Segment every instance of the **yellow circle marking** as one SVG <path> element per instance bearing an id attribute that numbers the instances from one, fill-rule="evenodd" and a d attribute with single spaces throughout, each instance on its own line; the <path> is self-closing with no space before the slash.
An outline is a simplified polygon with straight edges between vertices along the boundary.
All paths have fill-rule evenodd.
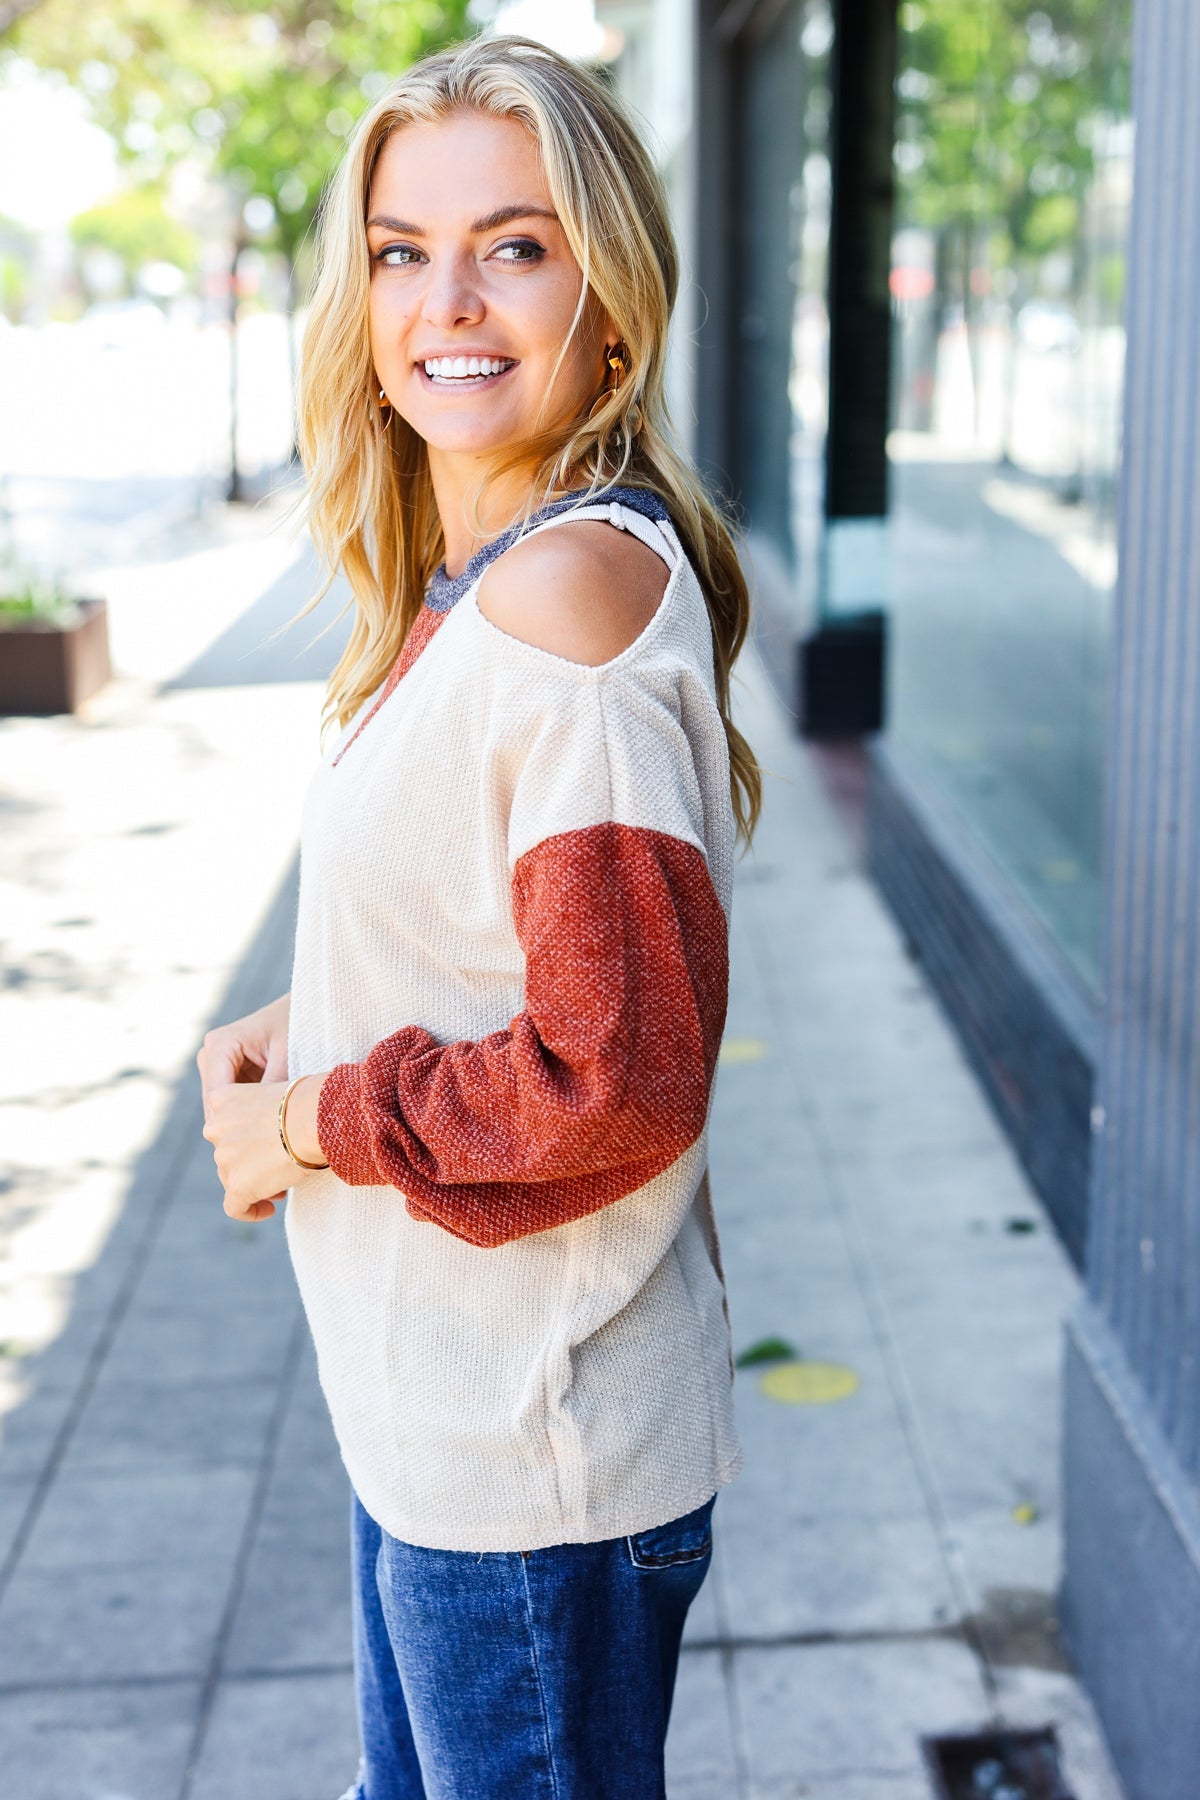
<path id="1" fill-rule="evenodd" d="M 726 1064 L 743 1064 L 752 1063 L 765 1058 L 767 1054 L 767 1045 L 762 1039 L 743 1037 L 730 1037 L 723 1041 L 719 1054 L 719 1062 Z"/>
<path id="2" fill-rule="evenodd" d="M 767 1370 L 759 1378 L 759 1388 L 768 1397 L 778 1402 L 795 1405 L 832 1403 L 849 1397 L 860 1387 L 860 1378 L 853 1370 L 843 1365 L 811 1361 L 788 1361 Z"/>

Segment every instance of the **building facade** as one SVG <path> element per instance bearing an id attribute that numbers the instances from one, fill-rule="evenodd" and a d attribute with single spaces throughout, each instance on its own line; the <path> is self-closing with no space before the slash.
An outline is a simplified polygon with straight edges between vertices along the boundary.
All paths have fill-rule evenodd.
<path id="1" fill-rule="evenodd" d="M 1066 1575 L 1060 1609 L 1132 1800 L 1194 1800 L 1200 1789 L 1200 1048 L 1194 1048 L 1200 985 L 1200 540 L 1196 535 L 1200 229 L 1200 6 L 1181 0 L 597 0 L 597 16 L 614 28 L 614 71 L 658 137 L 690 279 L 671 355 L 675 416 L 702 465 L 742 518 L 755 576 L 758 644 L 803 732 L 863 740 L 868 771 L 871 865 L 1084 1279 L 1085 1299 L 1067 1334 L 1065 1400 Z"/>

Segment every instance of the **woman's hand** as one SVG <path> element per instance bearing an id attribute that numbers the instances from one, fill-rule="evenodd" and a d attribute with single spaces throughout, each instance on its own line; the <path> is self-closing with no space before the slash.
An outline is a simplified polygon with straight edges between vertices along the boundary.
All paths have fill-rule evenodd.
<path id="1" fill-rule="evenodd" d="M 277 1110 L 279 1097 L 288 1074 L 287 1056 L 290 992 L 246 1017 L 207 1032 L 196 1059 L 201 1079 L 205 1126 L 203 1135 L 214 1143 L 214 1155 L 226 1194 L 225 1211 L 235 1218 L 263 1219 L 274 1214 L 274 1202 L 285 1197 L 286 1185 L 293 1185 L 291 1173 L 280 1191 L 269 1188 L 254 1197 L 257 1210 L 237 1211 L 231 1206 L 229 1184 L 222 1170 L 222 1152 L 227 1149 L 227 1129 L 234 1113 L 242 1110 L 223 1102 L 221 1142 L 214 1133 L 214 1098 L 221 1090 L 254 1087 L 245 1097 L 257 1100 L 256 1117 L 266 1121 L 268 1101 L 263 1097 L 267 1087 L 275 1088 L 273 1108 Z M 263 1128 L 263 1150 L 272 1148 L 289 1170 L 296 1171 L 279 1144 L 276 1115 L 272 1110 L 269 1137 Z M 289 1131 L 293 1120 L 294 1093 L 288 1109 Z"/>
<path id="2" fill-rule="evenodd" d="M 209 1089 L 203 1135 L 214 1145 L 214 1159 L 225 1194 L 224 1210 L 232 1219 L 258 1222 L 274 1214 L 276 1202 L 285 1198 L 287 1186 L 296 1186 L 307 1173 L 285 1153 L 278 1133 L 278 1106 L 288 1084 L 284 1081 L 270 1082 L 233 1082 Z M 289 1100 L 287 1118 L 289 1141 L 305 1161 L 319 1161 L 320 1153 L 308 1140 L 308 1128 L 304 1125 L 304 1136 L 298 1139 L 295 1127 L 303 1122 L 292 1108 L 304 1089 L 307 1103 L 303 1114 L 315 1116 L 315 1105 L 324 1076 L 312 1076 L 297 1084 Z"/>
<path id="3" fill-rule="evenodd" d="M 210 1090 L 230 1083 L 275 1082 L 287 1079 L 288 1069 L 287 1057 L 290 997 L 288 993 L 246 1017 L 207 1032 L 197 1058 L 201 1079 L 206 1122 L 208 1118 Z"/>

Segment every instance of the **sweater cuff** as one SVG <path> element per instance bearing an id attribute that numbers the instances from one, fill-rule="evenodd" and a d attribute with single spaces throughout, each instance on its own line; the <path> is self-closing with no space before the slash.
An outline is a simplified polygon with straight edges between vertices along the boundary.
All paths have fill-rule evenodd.
<path id="1" fill-rule="evenodd" d="M 316 1131 L 321 1153 L 336 1176 L 349 1186 L 379 1186 L 381 1179 L 374 1156 L 367 1115 L 361 1099 L 361 1064 L 341 1063 L 327 1074 L 318 1097 Z"/>

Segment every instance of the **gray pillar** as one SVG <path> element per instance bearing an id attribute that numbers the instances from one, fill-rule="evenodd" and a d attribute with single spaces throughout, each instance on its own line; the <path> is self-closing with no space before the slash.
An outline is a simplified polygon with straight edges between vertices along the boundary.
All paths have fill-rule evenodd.
<path id="1" fill-rule="evenodd" d="M 1135 191 L 1128 267 L 1126 407 L 1121 513 L 1121 568 L 1115 625 L 1107 776 L 1105 973 L 1106 1007 L 1099 1073 L 1086 1298 L 1067 1336 L 1065 1443 L 1066 1562 L 1061 1610 L 1073 1650 L 1100 1712 L 1131 1800 L 1195 1800 L 1200 1793 L 1200 302 L 1200 7 L 1192 0 L 1136 0 L 1134 34 Z"/>

